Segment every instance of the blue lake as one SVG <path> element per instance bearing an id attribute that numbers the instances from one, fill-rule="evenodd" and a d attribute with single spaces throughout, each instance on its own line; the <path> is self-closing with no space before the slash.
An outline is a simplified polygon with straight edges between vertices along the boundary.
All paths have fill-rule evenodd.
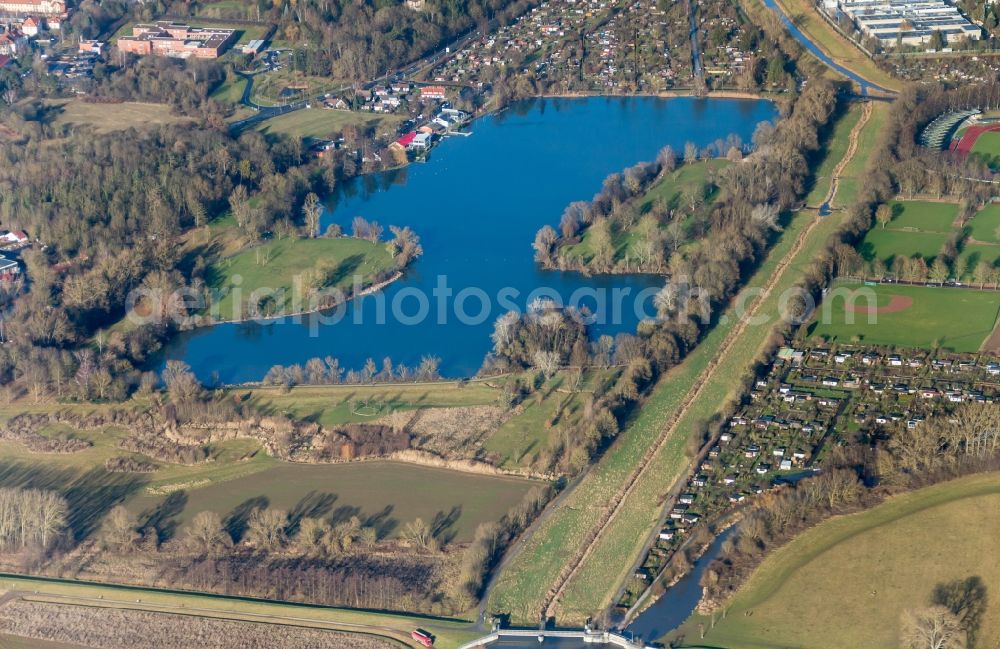
<path id="1" fill-rule="evenodd" d="M 225 324 L 184 333 L 168 344 L 162 359 L 184 359 L 203 380 L 229 383 L 259 380 L 275 364 L 303 363 L 311 357 L 335 356 L 343 367 L 360 368 L 368 357 L 416 366 L 424 354 L 440 357 L 442 374 L 453 377 L 475 374 L 490 348 L 493 322 L 513 304 L 523 309 L 540 286 L 562 297 L 563 302 L 598 310 L 602 290 L 606 307 L 592 329 L 594 335 L 634 330 L 644 312 L 636 309 L 635 296 L 645 290 L 641 308 L 653 315 L 651 295 L 665 280 L 654 276 L 587 277 L 579 274 L 543 271 L 535 265 L 531 244 L 538 229 L 546 223 L 556 226 L 564 207 L 574 200 L 590 200 L 608 174 L 653 157 L 667 143 L 680 153 L 688 140 L 702 147 L 733 132 L 748 143 L 758 122 L 776 118 L 775 106 L 765 100 L 672 98 L 534 99 L 474 122 L 471 137 L 452 137 L 433 150 L 428 161 L 399 171 L 368 175 L 343 184 L 328 200 L 323 226 L 336 221 L 349 231 L 352 218 L 359 215 L 385 225 L 411 226 L 420 237 L 425 253 L 402 278 L 379 293 L 350 302 L 338 316 L 304 316 L 295 321 Z M 620 316 L 612 313 L 613 289 L 627 290 Z M 404 318 L 393 317 L 394 305 Z"/>

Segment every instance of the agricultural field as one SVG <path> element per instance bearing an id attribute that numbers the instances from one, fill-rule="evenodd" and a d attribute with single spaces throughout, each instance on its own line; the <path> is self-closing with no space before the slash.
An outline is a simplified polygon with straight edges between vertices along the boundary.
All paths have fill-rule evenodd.
<path id="1" fill-rule="evenodd" d="M 181 490 L 165 495 L 144 492 L 126 500 L 126 506 L 137 515 L 158 510 L 166 504 L 174 513 L 173 521 L 181 530 L 199 511 L 214 511 L 227 521 L 254 507 L 265 506 L 290 512 L 308 510 L 314 515 L 340 521 L 359 515 L 365 526 L 375 527 L 381 539 L 394 537 L 405 524 L 419 517 L 441 531 L 440 539 L 458 542 L 470 542 L 478 524 L 497 520 L 524 497 L 537 483 L 523 479 L 474 474 L 386 461 L 359 462 L 329 465 L 292 464 L 272 461 L 266 469 L 246 476 Z"/>
<path id="2" fill-rule="evenodd" d="M 846 282 L 837 284 L 833 296 L 820 306 L 815 321 L 808 326 L 807 334 L 833 342 L 859 342 L 869 345 L 890 345 L 919 348 L 942 348 L 958 352 L 973 352 L 978 350 L 993 330 L 997 321 L 1000 300 L 997 291 L 883 284 L 871 286 Z M 874 297 L 875 305 L 860 295 Z M 870 313 L 871 308 L 878 309 L 874 314 Z"/>
<path id="3" fill-rule="evenodd" d="M 864 646 L 874 649 L 894 649 L 899 646 L 899 622 L 902 611 L 929 606 L 932 590 L 938 585 L 978 575 L 987 587 L 987 605 L 978 636 L 981 640 L 1000 638 L 1000 608 L 994 595 L 1000 591 L 1000 564 L 983 558 L 994 556 L 996 539 L 1000 532 L 1000 518 L 982 515 L 1000 509 L 1000 472 L 970 476 L 898 496 L 866 512 L 830 519 L 805 532 L 770 555 L 726 607 L 726 617 L 717 617 L 712 629 L 708 618 L 695 616 L 677 633 L 697 638 L 697 624 L 704 624 L 707 630 L 703 645 L 731 649 L 760 649 L 764 647 L 793 646 L 808 649 L 835 649 Z"/>
<path id="4" fill-rule="evenodd" d="M 49 107 L 51 118 L 51 125 L 57 129 L 78 130 L 85 129 L 96 134 L 103 134 L 135 128 L 142 129 L 164 125 L 190 123 L 191 118 L 171 114 L 171 106 L 164 104 L 129 102 L 109 104 L 105 103 L 90 103 L 77 99 L 68 100 L 58 99 L 44 102 Z"/>
<path id="5" fill-rule="evenodd" d="M 81 582 L 51 580 L 37 577 L 5 577 L 0 583 L 0 590 L 32 590 L 34 600 L 87 603 L 98 599 L 107 605 L 117 608 L 162 613 L 188 613 L 196 609 L 205 618 L 283 623 L 308 628 L 355 631 L 362 625 L 391 638 L 409 638 L 409 632 L 418 626 L 429 630 L 436 636 L 436 645 L 445 649 L 454 649 L 482 634 L 470 629 L 466 621 L 321 606 L 258 601 L 222 596 Z M 27 644 L 32 648 L 38 646 L 48 649 L 76 649 L 71 645 Z"/>
<path id="6" fill-rule="evenodd" d="M 124 434 L 123 430 L 75 434 L 94 443 L 92 448 L 74 454 L 43 454 L 26 452 L 18 443 L 0 442 L 0 486 L 55 488 L 66 494 L 74 512 L 69 522 L 76 536 L 85 536 L 112 506 L 122 501 L 134 514 L 170 511 L 171 523 L 181 527 L 200 511 L 211 510 L 225 518 L 250 505 L 263 505 L 290 511 L 320 502 L 329 508 L 325 513 L 340 520 L 357 514 L 377 528 L 382 536 L 393 537 L 404 524 L 418 517 L 441 523 L 445 537 L 460 542 L 469 541 L 479 523 L 497 520 L 538 483 L 528 480 L 474 474 L 393 462 L 366 462 L 318 465 L 289 464 L 269 457 L 251 440 L 222 441 L 213 450 L 213 462 L 191 466 L 157 463 L 161 467 L 151 474 L 110 473 L 103 468 L 104 460 L 116 456 L 141 456 L 123 452 L 114 445 Z"/>
<path id="7" fill-rule="evenodd" d="M 296 138 L 309 138 L 326 139 L 341 133 L 345 127 L 352 126 L 364 131 L 373 130 L 380 134 L 384 133 L 393 134 L 404 118 L 396 115 L 381 115 L 373 113 L 354 111 L 315 108 L 304 109 L 278 116 L 260 123 L 255 128 L 266 135 L 272 135 Z"/>
<path id="8" fill-rule="evenodd" d="M 219 297 L 213 307 L 213 317 L 222 320 L 244 319 L 251 316 L 256 306 L 260 313 L 293 313 L 310 308 L 305 288 L 309 284 L 307 275 L 315 271 L 319 262 L 329 265 L 323 287 L 350 290 L 357 276 L 363 286 L 370 284 L 373 277 L 390 273 L 395 267 L 386 245 L 348 237 L 334 238 L 286 238 L 275 240 L 219 260 L 211 265 L 206 276 L 206 282 L 210 288 L 219 292 Z M 271 294 L 252 296 L 255 290 L 265 291 Z M 250 299 L 258 299 L 258 304 L 250 305 Z M 298 281 L 300 289 L 294 290 Z"/>

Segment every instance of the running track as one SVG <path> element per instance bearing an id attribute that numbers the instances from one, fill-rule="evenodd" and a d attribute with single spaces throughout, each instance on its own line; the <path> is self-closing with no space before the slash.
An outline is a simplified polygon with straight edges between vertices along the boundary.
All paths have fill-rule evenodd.
<path id="1" fill-rule="evenodd" d="M 966 130 L 958 141 L 952 143 L 952 150 L 963 155 L 968 155 L 981 134 L 990 131 L 996 131 L 1000 130 L 1000 124 L 990 124 L 986 125 L 971 126 Z"/>

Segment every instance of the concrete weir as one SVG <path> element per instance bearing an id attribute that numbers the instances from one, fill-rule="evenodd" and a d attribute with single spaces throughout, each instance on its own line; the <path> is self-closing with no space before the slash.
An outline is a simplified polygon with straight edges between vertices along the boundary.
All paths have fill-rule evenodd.
<path id="1" fill-rule="evenodd" d="M 580 630 L 542 630 L 520 629 L 501 629 L 495 626 L 491 633 L 461 646 L 459 649 L 473 649 L 490 646 L 496 643 L 500 643 L 504 646 L 511 646 L 508 642 L 522 639 L 528 642 L 535 640 L 534 645 L 544 647 L 547 639 L 579 640 L 586 644 L 604 645 L 624 649 L 644 649 L 646 645 L 631 640 L 621 635 L 608 631 L 598 631 L 587 628 Z"/>

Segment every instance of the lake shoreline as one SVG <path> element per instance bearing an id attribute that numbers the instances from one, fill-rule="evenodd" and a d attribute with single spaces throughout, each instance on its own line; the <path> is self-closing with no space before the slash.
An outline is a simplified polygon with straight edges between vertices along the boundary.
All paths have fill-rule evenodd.
<path id="1" fill-rule="evenodd" d="M 352 293 L 343 300 L 330 305 L 296 311 L 291 313 L 269 316 L 251 316 L 235 319 L 214 319 L 210 322 L 200 322 L 190 327 L 187 331 L 227 324 L 237 324 L 251 322 L 262 324 L 287 318 L 295 318 L 331 310 L 346 304 L 355 299 L 376 293 L 403 277 L 403 270 L 398 270 L 388 279 L 369 285 L 357 293 Z M 197 316 L 202 319 L 209 316 Z"/>

